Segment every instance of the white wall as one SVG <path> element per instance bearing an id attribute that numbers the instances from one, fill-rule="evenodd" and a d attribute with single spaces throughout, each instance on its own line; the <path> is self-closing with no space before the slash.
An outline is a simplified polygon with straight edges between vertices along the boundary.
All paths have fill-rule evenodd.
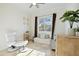
<path id="1" fill-rule="evenodd" d="M 6 6 L 1 6 L 0 4 L 0 50 L 7 48 L 7 42 L 5 38 L 5 35 L 6 31 L 11 30 L 13 30 L 17 32 L 19 36 L 19 39 L 23 39 L 22 35 L 24 31 L 25 32 L 27 29 L 28 28 L 24 26 L 23 21 L 23 17 L 25 17 L 27 15 L 20 12 L 18 11 L 20 10 L 15 10 L 14 7 Z"/>

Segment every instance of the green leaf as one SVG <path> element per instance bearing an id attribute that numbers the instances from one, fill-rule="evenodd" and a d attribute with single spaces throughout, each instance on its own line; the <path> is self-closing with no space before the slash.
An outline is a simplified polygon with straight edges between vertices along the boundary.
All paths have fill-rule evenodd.
<path id="1" fill-rule="evenodd" d="M 63 14 L 64 15 L 59 18 L 63 21 L 62 22 L 68 21 L 73 22 L 79 22 L 79 9 L 75 10 L 77 11 L 69 10 L 71 11 L 67 11 Z"/>

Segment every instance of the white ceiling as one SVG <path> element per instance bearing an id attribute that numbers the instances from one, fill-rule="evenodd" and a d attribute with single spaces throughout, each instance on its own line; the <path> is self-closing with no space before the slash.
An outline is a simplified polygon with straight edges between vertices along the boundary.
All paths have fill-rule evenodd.
<path id="1" fill-rule="evenodd" d="M 29 15 L 34 15 L 34 14 L 46 11 L 51 11 L 52 10 L 57 11 L 55 10 L 59 9 L 72 8 L 74 8 L 72 7 L 78 8 L 79 4 L 75 3 L 48 3 L 41 5 L 39 5 L 39 8 L 36 8 L 34 5 L 31 9 L 30 7 L 29 9 L 30 3 L 8 3 L 4 4 L 6 3 L 2 4 L 1 2 L 0 7 L 4 7 L 13 8 L 16 10 L 21 11 L 19 12 L 25 13 Z"/>

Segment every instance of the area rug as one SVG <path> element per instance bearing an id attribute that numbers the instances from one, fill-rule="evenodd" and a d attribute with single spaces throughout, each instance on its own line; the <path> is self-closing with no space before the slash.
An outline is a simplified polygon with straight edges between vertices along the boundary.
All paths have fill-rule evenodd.
<path id="1" fill-rule="evenodd" d="M 42 52 L 29 48 L 25 48 L 24 52 L 21 52 L 15 56 L 45 56 L 45 54 L 46 53 Z"/>

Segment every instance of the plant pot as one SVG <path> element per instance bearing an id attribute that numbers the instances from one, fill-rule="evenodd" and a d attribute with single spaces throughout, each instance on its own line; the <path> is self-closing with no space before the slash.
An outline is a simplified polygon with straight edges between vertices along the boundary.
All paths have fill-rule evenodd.
<path id="1" fill-rule="evenodd" d="M 76 36 L 79 36 L 79 32 L 76 32 Z"/>
<path id="2" fill-rule="evenodd" d="M 68 35 L 71 36 L 75 36 L 75 33 L 74 29 L 70 28 L 68 31 Z"/>

